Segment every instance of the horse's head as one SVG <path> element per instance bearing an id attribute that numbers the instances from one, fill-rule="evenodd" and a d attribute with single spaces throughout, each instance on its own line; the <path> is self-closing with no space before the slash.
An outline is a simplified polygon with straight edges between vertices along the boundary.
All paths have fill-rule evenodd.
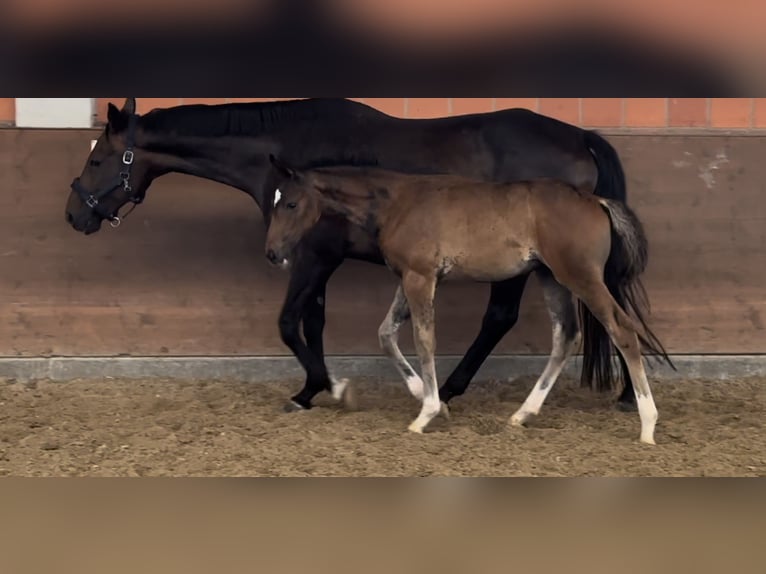
<path id="1" fill-rule="evenodd" d="M 288 268 L 293 251 L 302 238 L 310 231 L 320 218 L 322 210 L 320 193 L 311 182 L 311 178 L 287 166 L 272 156 L 269 157 L 276 173 L 276 187 L 265 246 L 267 259 L 274 265 L 284 268 Z"/>
<path id="2" fill-rule="evenodd" d="M 78 231 L 88 234 L 98 231 L 103 221 L 108 220 L 115 228 L 120 222 L 118 211 L 129 202 L 137 204 L 143 201 L 146 189 L 151 181 L 148 160 L 134 153 L 138 116 L 135 111 L 135 98 L 127 98 L 121 111 L 110 103 L 108 109 L 108 122 L 88 157 L 81 175 L 72 182 L 71 191 L 66 206 L 66 220 Z"/>

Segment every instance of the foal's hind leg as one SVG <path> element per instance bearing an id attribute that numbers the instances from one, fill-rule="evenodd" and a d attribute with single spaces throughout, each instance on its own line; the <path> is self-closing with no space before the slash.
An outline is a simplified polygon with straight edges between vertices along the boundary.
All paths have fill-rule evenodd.
<path id="1" fill-rule="evenodd" d="M 435 335 L 434 312 L 433 303 L 437 279 L 423 276 L 413 272 L 408 272 L 403 277 L 402 284 L 411 312 L 415 345 L 420 360 L 423 383 L 424 396 L 419 416 L 410 424 L 409 430 L 421 434 L 425 428 L 441 411 L 441 403 L 439 399 L 435 368 Z"/>
<path id="2" fill-rule="evenodd" d="M 658 413 L 646 375 L 642 360 L 640 345 L 633 321 L 629 317 L 619 306 L 603 283 L 594 281 L 590 286 L 578 293 L 579 298 L 585 303 L 594 315 L 604 326 L 615 346 L 623 357 L 627 365 L 632 380 L 641 423 L 640 441 L 649 444 L 655 444 L 654 434 Z"/>
<path id="3" fill-rule="evenodd" d="M 542 285 L 544 296 L 553 327 L 553 336 L 552 351 L 545 369 L 537 381 L 533 389 L 523 404 L 510 419 L 510 423 L 514 426 L 522 426 L 531 415 L 538 415 L 548 394 L 553 387 L 566 363 L 579 346 L 581 335 L 579 329 L 576 312 L 571 292 L 556 281 L 550 272 L 546 270 L 538 273 Z"/>
<path id="4" fill-rule="evenodd" d="M 381 347 L 385 353 L 394 363 L 397 369 L 404 379 L 407 386 L 412 395 L 419 400 L 423 401 L 423 382 L 403 355 L 398 345 L 398 332 L 402 324 L 409 319 L 410 315 L 409 307 L 401 283 L 397 289 L 393 302 L 384 321 L 380 326 L 378 334 Z"/>

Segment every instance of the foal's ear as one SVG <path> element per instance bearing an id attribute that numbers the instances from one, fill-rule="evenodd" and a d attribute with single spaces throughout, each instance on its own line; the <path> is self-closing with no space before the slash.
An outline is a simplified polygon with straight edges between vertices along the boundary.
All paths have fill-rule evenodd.
<path id="1" fill-rule="evenodd" d="M 121 110 L 120 110 L 110 102 L 108 105 L 107 116 L 108 121 L 111 131 L 117 133 L 125 129 L 128 124 L 128 114 Z"/>
<path id="2" fill-rule="evenodd" d="M 290 167 L 277 158 L 273 154 L 269 154 L 269 159 L 271 163 L 279 173 L 291 179 L 298 179 L 298 175 L 296 170 Z"/>

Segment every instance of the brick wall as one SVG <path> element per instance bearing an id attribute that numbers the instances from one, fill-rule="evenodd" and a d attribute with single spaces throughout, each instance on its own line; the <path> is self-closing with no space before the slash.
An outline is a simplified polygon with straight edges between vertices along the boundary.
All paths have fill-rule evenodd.
<path id="1" fill-rule="evenodd" d="M 547 98 L 355 98 L 387 113 L 400 117 L 419 118 L 488 111 L 514 107 L 525 107 L 577 125 L 600 128 L 696 128 L 731 129 L 766 128 L 766 98 L 735 98 L 727 99 L 705 98 L 581 98 L 560 99 Z M 212 104 L 239 101 L 268 101 L 262 98 L 138 98 L 139 112 L 144 113 L 154 108 L 194 103 L 207 103 Z M 1 98 L 0 103 L 0 125 L 12 125 L 15 117 L 14 98 Z M 120 106 L 124 98 L 97 98 L 97 124 L 105 120 L 107 102 L 112 101 Z"/>
<path id="2" fill-rule="evenodd" d="M 0 98 L 0 126 L 6 126 L 13 125 L 15 121 L 15 98 Z"/>

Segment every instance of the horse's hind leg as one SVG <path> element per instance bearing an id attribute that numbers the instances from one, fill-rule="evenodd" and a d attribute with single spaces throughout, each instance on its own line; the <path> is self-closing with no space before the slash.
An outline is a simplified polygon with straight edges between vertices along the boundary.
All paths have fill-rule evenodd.
<path id="1" fill-rule="evenodd" d="M 422 407 L 418 417 L 410 424 L 409 430 L 421 434 L 425 428 L 441 411 L 435 368 L 435 348 L 434 299 L 436 284 L 436 279 L 428 277 L 412 272 L 406 272 L 401 283 L 411 311 L 414 339 L 421 366 L 423 385 L 423 398 Z"/>
<path id="2" fill-rule="evenodd" d="M 423 381 L 403 355 L 398 345 L 398 337 L 400 326 L 410 318 L 410 310 L 401 283 L 397 288 L 394 300 L 378 332 L 380 345 L 385 354 L 393 361 L 397 369 L 404 379 L 407 386 L 412 395 L 420 401 L 423 401 Z"/>
<path id="3" fill-rule="evenodd" d="M 568 360 L 579 346 L 581 336 L 578 324 L 572 293 L 556 281 L 548 270 L 539 272 L 545 300 L 553 326 L 552 351 L 545 369 L 537 381 L 534 387 L 522 405 L 510 419 L 510 423 L 514 426 L 522 426 L 530 416 L 538 414 L 548 394 L 552 388 Z"/>
<path id="4" fill-rule="evenodd" d="M 458 365 L 448 377 L 445 383 L 440 390 L 441 400 L 446 404 L 453 398 L 464 393 L 478 370 L 498 343 L 510 330 L 518 320 L 521 300 L 529 274 L 525 274 L 505 281 L 492 283 L 489 303 L 483 319 L 480 331 L 476 338 Z"/>
<path id="5" fill-rule="evenodd" d="M 615 346 L 623 357 L 626 363 L 632 380 L 641 423 L 640 441 L 649 444 L 655 444 L 654 434 L 658 413 L 655 405 L 642 361 L 640 345 L 633 321 L 629 317 L 619 306 L 603 283 L 594 281 L 590 286 L 576 294 L 604 326 Z"/>

